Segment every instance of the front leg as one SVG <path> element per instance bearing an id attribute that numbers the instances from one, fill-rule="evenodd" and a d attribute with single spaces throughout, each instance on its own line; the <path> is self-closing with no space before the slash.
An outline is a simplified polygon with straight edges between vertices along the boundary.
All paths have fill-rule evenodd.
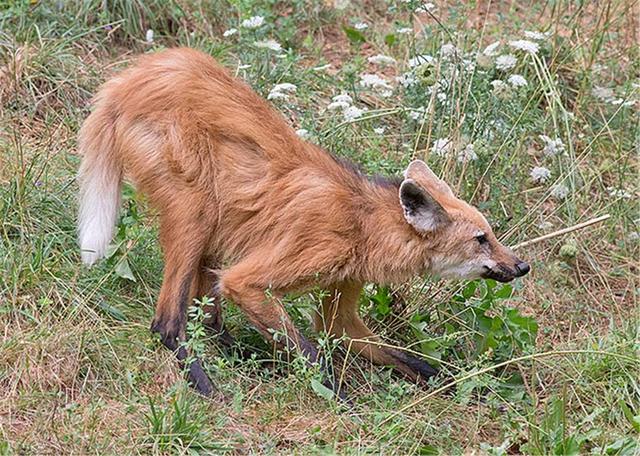
<path id="1" fill-rule="evenodd" d="M 280 350 L 296 350 L 304 356 L 310 364 L 319 362 L 326 378 L 324 384 L 338 394 L 341 399 L 346 399 L 336 387 L 327 374 L 326 369 L 317 349 L 294 325 L 283 306 L 276 297 L 270 295 L 265 290 L 270 287 L 265 278 L 270 275 L 257 264 L 250 261 L 245 261 L 223 272 L 219 284 L 219 290 L 221 295 L 237 304 L 245 314 L 250 322 L 263 336 L 267 340 L 271 342 Z"/>
<path id="2" fill-rule="evenodd" d="M 337 337 L 348 336 L 344 342 L 345 346 L 350 347 L 357 354 L 365 357 L 377 364 L 388 365 L 415 381 L 419 379 L 426 379 L 436 374 L 437 370 L 426 362 L 397 349 L 381 346 L 379 337 L 372 333 L 370 329 L 363 323 L 358 314 L 358 303 L 363 284 L 358 282 L 343 282 L 333 286 L 323 300 L 322 307 L 322 312 L 316 315 L 315 324 L 317 331 L 323 330 Z"/>

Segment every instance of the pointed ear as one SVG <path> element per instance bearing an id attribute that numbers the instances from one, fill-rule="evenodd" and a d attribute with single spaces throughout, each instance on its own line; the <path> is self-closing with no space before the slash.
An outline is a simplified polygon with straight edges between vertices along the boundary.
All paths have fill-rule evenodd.
<path id="1" fill-rule="evenodd" d="M 404 172 L 404 177 L 407 179 L 413 179 L 419 182 L 422 181 L 433 184 L 434 188 L 441 192 L 450 196 L 454 195 L 448 184 L 439 178 L 435 174 L 423 160 L 413 160 Z"/>
<path id="2" fill-rule="evenodd" d="M 413 226 L 418 232 L 429 232 L 434 231 L 447 224 L 450 223 L 450 219 L 444 208 L 425 190 L 412 179 L 405 179 L 400 186 L 399 195 L 405 218 L 409 224 Z"/>

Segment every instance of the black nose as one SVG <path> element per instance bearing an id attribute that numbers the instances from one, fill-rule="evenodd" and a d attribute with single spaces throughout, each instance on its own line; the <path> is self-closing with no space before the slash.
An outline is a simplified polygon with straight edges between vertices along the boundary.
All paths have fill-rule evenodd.
<path id="1" fill-rule="evenodd" d="M 530 267 L 528 263 L 524 262 L 519 262 L 515 267 L 517 272 L 517 276 L 520 277 L 525 275 L 530 271 Z"/>

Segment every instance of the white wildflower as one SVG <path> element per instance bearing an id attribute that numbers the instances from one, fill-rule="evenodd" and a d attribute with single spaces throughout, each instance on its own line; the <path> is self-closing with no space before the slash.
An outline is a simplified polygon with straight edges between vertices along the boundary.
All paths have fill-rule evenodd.
<path id="1" fill-rule="evenodd" d="M 478 159 L 478 156 L 474 149 L 474 145 L 470 143 L 464 148 L 458 152 L 457 160 L 462 163 L 470 161 L 474 161 Z"/>
<path id="2" fill-rule="evenodd" d="M 254 42 L 254 46 L 258 47 L 259 48 L 263 48 L 278 52 L 282 50 L 282 48 L 280 44 L 276 41 L 272 39 L 270 39 L 266 40 L 258 41 Z"/>
<path id="3" fill-rule="evenodd" d="M 373 64 L 385 66 L 388 65 L 394 65 L 397 61 L 392 57 L 380 54 L 378 54 L 367 58 L 368 62 Z"/>
<path id="4" fill-rule="evenodd" d="M 285 92 L 274 91 L 270 91 L 267 97 L 268 100 L 284 100 L 288 99 L 288 94 L 284 93 Z"/>
<path id="5" fill-rule="evenodd" d="M 323 65 L 312 68 L 313 71 L 318 72 L 325 71 L 331 68 L 332 65 L 329 63 L 324 65 Z"/>
<path id="6" fill-rule="evenodd" d="M 476 66 L 476 62 L 472 60 L 466 59 L 462 59 L 462 65 L 464 70 L 468 73 L 473 73 L 475 70 Z"/>
<path id="7" fill-rule="evenodd" d="M 228 37 L 233 35 L 237 33 L 239 31 L 235 28 L 231 28 L 223 32 L 223 37 Z"/>
<path id="8" fill-rule="evenodd" d="M 447 44 L 442 45 L 439 52 L 441 56 L 447 58 L 456 56 L 460 51 L 456 46 L 450 43 L 445 43 Z"/>
<path id="9" fill-rule="evenodd" d="M 621 188 L 609 187 L 607 187 L 607 191 L 608 191 L 610 196 L 616 198 L 629 199 L 633 196 L 630 193 L 625 190 Z"/>
<path id="10" fill-rule="evenodd" d="M 333 3 L 333 7 L 337 10 L 344 10 L 350 6 L 351 6 L 351 0 L 334 0 Z"/>
<path id="11" fill-rule="evenodd" d="M 287 92 L 294 92 L 297 90 L 297 86 L 291 83 L 279 83 L 281 84 L 276 84 L 272 89 L 272 91 Z"/>
<path id="12" fill-rule="evenodd" d="M 516 40 L 508 42 L 510 46 L 517 50 L 520 50 L 530 54 L 537 54 L 539 50 L 539 44 L 535 42 L 527 40 Z"/>
<path id="13" fill-rule="evenodd" d="M 526 38 L 537 41 L 543 41 L 549 36 L 549 32 L 544 33 L 537 31 L 525 31 L 524 34 Z"/>
<path id="14" fill-rule="evenodd" d="M 417 108 L 413 108 L 408 114 L 411 119 L 415 121 L 421 121 L 425 118 L 426 114 L 426 109 L 423 107 L 419 107 Z"/>
<path id="15" fill-rule="evenodd" d="M 298 87 L 293 84 L 289 83 L 282 83 L 274 85 L 267 97 L 268 100 L 277 99 L 287 99 L 289 94 L 296 91 Z"/>
<path id="16" fill-rule="evenodd" d="M 444 103 L 445 100 L 446 102 L 447 96 L 445 92 L 443 92 L 440 91 L 436 93 L 436 97 L 439 102 Z"/>
<path id="17" fill-rule="evenodd" d="M 383 78 L 375 74 L 368 74 L 366 73 L 361 75 L 360 85 L 364 87 L 369 87 L 375 90 L 380 92 L 383 97 L 390 96 L 392 92 L 392 86 Z"/>
<path id="18" fill-rule="evenodd" d="M 634 232 L 630 232 L 627 236 L 627 240 L 633 242 L 640 240 L 640 233 L 637 231 L 632 231 Z"/>
<path id="19" fill-rule="evenodd" d="M 543 183 L 547 181 L 551 176 L 550 170 L 544 167 L 537 167 L 537 166 L 532 168 L 530 175 L 534 182 Z"/>
<path id="20" fill-rule="evenodd" d="M 417 79 L 414 73 L 412 72 L 408 72 L 396 77 L 396 81 L 404 87 L 408 87 L 413 85 L 417 83 Z"/>
<path id="21" fill-rule="evenodd" d="M 386 88 L 390 88 L 388 82 L 383 78 L 376 74 L 363 73 L 359 76 L 361 77 L 360 84 L 364 87 L 372 87 L 374 88 L 379 87 Z"/>
<path id="22" fill-rule="evenodd" d="M 309 131 L 306 129 L 298 129 L 297 131 L 296 129 L 296 133 L 300 138 L 304 139 L 308 139 L 310 136 Z"/>
<path id="23" fill-rule="evenodd" d="M 347 94 L 340 94 L 332 98 L 332 102 L 326 108 L 331 111 L 338 110 L 345 110 L 351 106 L 353 101 L 351 97 Z"/>
<path id="24" fill-rule="evenodd" d="M 260 16 L 254 16 L 249 18 L 242 21 L 241 26 L 245 28 L 254 29 L 258 28 L 264 24 L 264 17 Z"/>
<path id="25" fill-rule="evenodd" d="M 509 75 L 508 81 L 512 86 L 517 88 L 527 86 L 527 80 L 522 76 L 518 74 L 514 74 L 510 76 Z"/>
<path id="26" fill-rule="evenodd" d="M 435 140 L 432 146 L 431 151 L 435 155 L 442 157 L 446 156 L 453 148 L 453 142 L 448 138 L 441 138 Z"/>
<path id="27" fill-rule="evenodd" d="M 500 45 L 500 41 L 497 41 L 487 46 L 481 53 L 487 56 L 493 56 L 497 55 L 497 51 Z"/>
<path id="28" fill-rule="evenodd" d="M 152 44 L 154 41 L 154 32 L 152 29 L 148 29 L 146 32 L 145 39 L 148 44 Z"/>
<path id="29" fill-rule="evenodd" d="M 543 152 L 545 156 L 553 157 L 562 154 L 565 150 L 565 146 L 560 138 L 553 139 L 546 135 L 539 135 L 539 137 L 544 143 Z"/>
<path id="30" fill-rule="evenodd" d="M 410 27 L 401 27 L 403 28 L 398 28 L 396 31 L 396 33 L 401 34 L 410 34 L 414 32 L 414 29 Z"/>
<path id="31" fill-rule="evenodd" d="M 510 54 L 505 54 L 497 57 L 496 62 L 496 69 L 503 71 L 507 71 L 515 67 L 517 63 L 517 59 L 514 55 Z"/>
<path id="32" fill-rule="evenodd" d="M 435 60 L 432 56 L 424 54 L 420 55 L 417 55 L 409 59 L 408 64 L 410 68 L 413 68 L 418 67 L 422 65 L 428 64 L 429 65 L 433 64 Z"/>
<path id="33" fill-rule="evenodd" d="M 247 69 L 251 67 L 251 64 L 240 64 L 238 67 L 239 70 L 243 70 Z"/>
<path id="34" fill-rule="evenodd" d="M 614 89 L 597 86 L 595 86 L 592 90 L 592 95 L 597 98 L 603 101 L 608 102 L 609 102 L 615 98 L 613 90 Z"/>
<path id="35" fill-rule="evenodd" d="M 616 98 L 609 101 L 609 103 L 613 105 L 619 105 L 623 103 L 624 99 L 622 98 Z"/>
<path id="36" fill-rule="evenodd" d="M 332 99 L 333 102 L 346 103 L 347 105 L 351 105 L 353 101 L 351 97 L 347 94 L 339 94 L 341 95 L 334 96 Z"/>
<path id="37" fill-rule="evenodd" d="M 339 102 L 334 102 L 330 103 L 327 107 L 327 110 L 333 111 L 338 110 L 343 110 L 351 106 L 349 103 L 338 101 Z"/>
<path id="38" fill-rule="evenodd" d="M 355 24 L 354 23 L 354 28 L 359 31 L 366 30 L 369 26 L 367 23 L 363 22 L 359 22 Z"/>
<path id="39" fill-rule="evenodd" d="M 499 91 L 508 89 L 508 85 L 503 81 L 499 80 L 494 80 L 491 82 L 492 88 L 493 86 L 494 91 Z"/>
<path id="40" fill-rule="evenodd" d="M 421 5 L 416 8 L 414 12 L 419 13 L 435 12 L 436 8 L 435 4 L 431 2 L 427 2 L 427 3 Z"/>
<path id="41" fill-rule="evenodd" d="M 350 122 L 351 122 L 358 118 L 362 116 L 366 110 L 367 109 L 361 109 L 354 106 L 350 106 L 344 110 L 343 114 L 345 121 Z"/>
<path id="42" fill-rule="evenodd" d="M 374 132 L 379 135 L 383 135 L 385 131 L 385 127 L 378 127 L 373 129 Z"/>
<path id="43" fill-rule="evenodd" d="M 553 187 L 551 194 L 555 199 L 561 200 L 565 199 L 568 195 L 569 194 L 569 190 L 567 186 L 560 184 L 558 184 Z"/>

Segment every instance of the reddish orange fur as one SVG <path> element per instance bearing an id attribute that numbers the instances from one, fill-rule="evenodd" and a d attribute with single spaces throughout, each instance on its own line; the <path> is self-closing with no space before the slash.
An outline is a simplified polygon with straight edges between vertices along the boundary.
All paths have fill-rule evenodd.
<path id="1" fill-rule="evenodd" d="M 277 298 L 285 293 L 320 286 L 332 291 L 331 299 L 325 300 L 324 321 L 318 320 L 317 327 L 328 326 L 333 334 L 362 338 L 374 337 L 357 317 L 357 302 L 363 282 L 396 282 L 430 269 L 437 252 L 460 257 L 477 255 L 475 244 L 468 246 L 469 226 L 482 228 L 497 247 L 494 256 L 513 262 L 513 255 L 498 243 L 483 217 L 470 206 L 454 197 L 444 183 L 425 173 L 412 172 L 410 176 L 434 196 L 458 226 L 425 235 L 416 231 L 404 218 L 396 183 L 376 182 L 340 162 L 319 147 L 301 140 L 283 118 L 241 81 L 234 78 L 208 55 L 189 49 L 176 49 L 140 58 L 137 64 L 105 84 L 96 97 L 93 111 L 81 129 L 80 142 L 84 157 L 83 168 L 104 167 L 106 174 L 129 176 L 160 214 L 160 237 L 166 264 L 155 320 L 156 327 L 170 338 L 184 339 L 184 308 L 180 297 L 186 287 L 189 300 L 203 291 L 204 266 L 218 270 L 220 294 L 235 301 L 266 337 L 271 329 L 286 331 L 294 344 L 300 344 L 300 337 Z M 420 374 L 378 347 L 357 344 L 357 349 L 376 362 L 396 364 L 400 370 L 415 378 Z"/>

